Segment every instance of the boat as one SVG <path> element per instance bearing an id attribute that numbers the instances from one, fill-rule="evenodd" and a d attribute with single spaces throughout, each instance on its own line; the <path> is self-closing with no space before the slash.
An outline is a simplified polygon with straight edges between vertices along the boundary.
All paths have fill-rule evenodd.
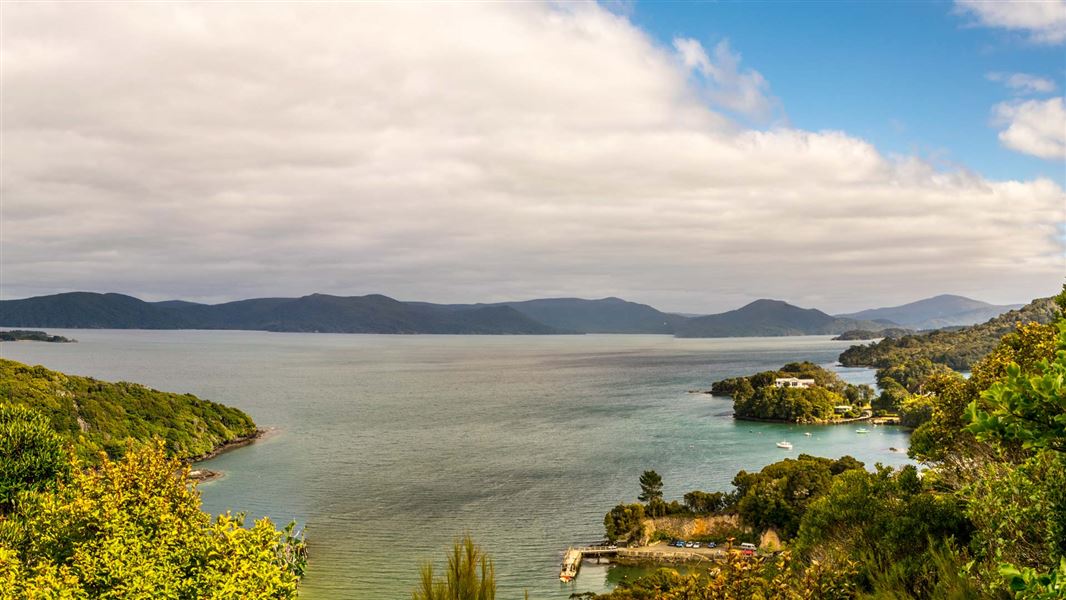
<path id="1" fill-rule="evenodd" d="M 787 441 L 781 441 L 776 444 L 777 447 L 785 449 L 792 449 L 793 447 L 791 443 Z"/>
<path id="2" fill-rule="evenodd" d="M 805 436 L 810 437 L 812 436 L 812 434 L 811 432 L 807 432 L 806 431 Z"/>
<path id="3" fill-rule="evenodd" d="M 858 434 L 867 434 L 868 432 L 868 430 L 864 428 L 859 428 L 861 429 L 857 429 L 856 432 Z"/>

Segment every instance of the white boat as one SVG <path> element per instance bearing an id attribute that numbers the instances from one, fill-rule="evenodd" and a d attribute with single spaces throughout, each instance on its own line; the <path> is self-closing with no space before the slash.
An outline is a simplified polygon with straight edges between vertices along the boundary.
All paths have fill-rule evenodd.
<path id="1" fill-rule="evenodd" d="M 861 429 L 857 429 L 856 432 L 858 434 L 867 434 L 868 432 L 868 430 L 864 428 L 859 428 Z"/>
<path id="2" fill-rule="evenodd" d="M 793 447 L 791 443 L 787 441 L 781 441 L 776 444 L 777 447 L 785 449 L 792 449 Z"/>
<path id="3" fill-rule="evenodd" d="M 806 431 L 805 436 L 810 437 L 812 436 L 812 434 L 811 432 L 807 432 Z"/>

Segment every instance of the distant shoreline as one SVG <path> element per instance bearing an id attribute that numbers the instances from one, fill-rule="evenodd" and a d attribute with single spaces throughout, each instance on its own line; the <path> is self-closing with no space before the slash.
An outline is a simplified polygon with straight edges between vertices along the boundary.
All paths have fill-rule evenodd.
<path id="1" fill-rule="evenodd" d="M 762 418 L 757 417 L 741 416 L 734 414 L 733 417 L 735 420 L 772 423 L 803 425 L 836 425 L 870 420 L 874 417 L 869 415 L 844 419 L 828 420 L 820 420 L 809 422 L 796 421 L 784 419 Z"/>

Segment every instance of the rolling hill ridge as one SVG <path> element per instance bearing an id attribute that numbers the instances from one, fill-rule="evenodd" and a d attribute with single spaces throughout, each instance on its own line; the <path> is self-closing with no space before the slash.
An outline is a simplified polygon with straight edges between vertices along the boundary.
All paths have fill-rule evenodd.
<path id="1" fill-rule="evenodd" d="M 902 306 L 834 316 L 813 308 L 801 308 L 780 300 L 759 299 L 735 310 L 713 315 L 687 316 L 660 311 L 650 306 L 613 297 L 599 299 L 553 298 L 498 303 L 452 304 L 401 301 L 383 295 L 347 296 L 312 294 L 295 298 L 256 298 L 209 305 L 179 300 L 147 302 L 131 296 L 113 293 L 73 292 L 0 302 L 0 327 L 64 328 L 258 330 L 262 331 L 399 334 L 488 334 L 533 335 L 599 333 L 675 335 L 679 337 L 727 337 L 837 334 L 852 330 L 880 330 L 905 324 L 886 318 L 892 316 L 907 322 L 951 322 L 1008 309 L 956 296 L 943 296 Z"/>

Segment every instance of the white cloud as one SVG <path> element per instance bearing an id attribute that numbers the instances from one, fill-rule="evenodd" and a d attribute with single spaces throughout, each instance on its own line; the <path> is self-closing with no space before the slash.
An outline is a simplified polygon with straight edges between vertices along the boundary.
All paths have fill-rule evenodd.
<path id="1" fill-rule="evenodd" d="M 1066 41 L 1066 0 L 1020 0 L 1016 1 L 1000 0 L 956 0 L 956 5 L 962 12 L 971 14 L 981 25 L 1023 32 L 1035 43 L 1057 45 Z"/>
<path id="2" fill-rule="evenodd" d="M 1025 73 L 1008 73 L 992 72 L 985 76 L 991 81 L 1001 83 L 1011 90 L 1019 94 L 1030 94 L 1049 93 L 1053 92 L 1056 88 L 1055 82 L 1049 79 Z"/>
<path id="3" fill-rule="evenodd" d="M 1062 97 L 1045 100 L 1033 100 L 1022 102 L 1007 102 L 996 105 L 993 110 L 995 123 L 1007 128 L 999 133 L 999 138 L 1004 145 L 1016 151 L 1051 160 L 1066 160 L 1066 111 Z"/>
<path id="4" fill-rule="evenodd" d="M 728 309 L 756 296 L 779 297 L 828 309 L 890 303 L 934 293 L 1010 290 L 1009 301 L 1052 291 L 1062 276 L 1063 247 L 1055 228 L 1062 222 L 1063 190 L 1052 181 L 993 181 L 968 172 L 938 172 L 919 159 L 886 157 L 870 144 L 840 131 L 750 130 L 722 113 L 759 108 L 767 84 L 754 71 L 741 71 L 727 44 L 711 54 L 683 40 L 676 49 L 660 47 L 625 18 L 592 4 L 483 3 L 179 4 L 22 4 L 5 6 L 3 24 L 3 294 L 8 297 L 73 289 L 120 291 L 152 298 L 214 299 L 321 292 L 349 294 L 380 292 L 408 299 L 483 301 L 554 295 L 623 296 L 675 310 Z M 718 96 L 707 102 L 708 89 L 737 94 L 731 105 Z M 707 74 L 707 88 L 692 81 L 690 67 Z"/>
<path id="5" fill-rule="evenodd" d="M 779 101 L 769 95 L 769 84 L 759 72 L 751 69 L 740 70 L 741 56 L 730 48 L 728 40 L 722 40 L 713 48 L 713 59 L 709 57 L 699 41 L 688 38 L 675 38 L 673 44 L 685 67 L 701 75 L 709 97 L 713 104 L 730 112 L 763 122 L 769 119 L 779 106 Z"/>

